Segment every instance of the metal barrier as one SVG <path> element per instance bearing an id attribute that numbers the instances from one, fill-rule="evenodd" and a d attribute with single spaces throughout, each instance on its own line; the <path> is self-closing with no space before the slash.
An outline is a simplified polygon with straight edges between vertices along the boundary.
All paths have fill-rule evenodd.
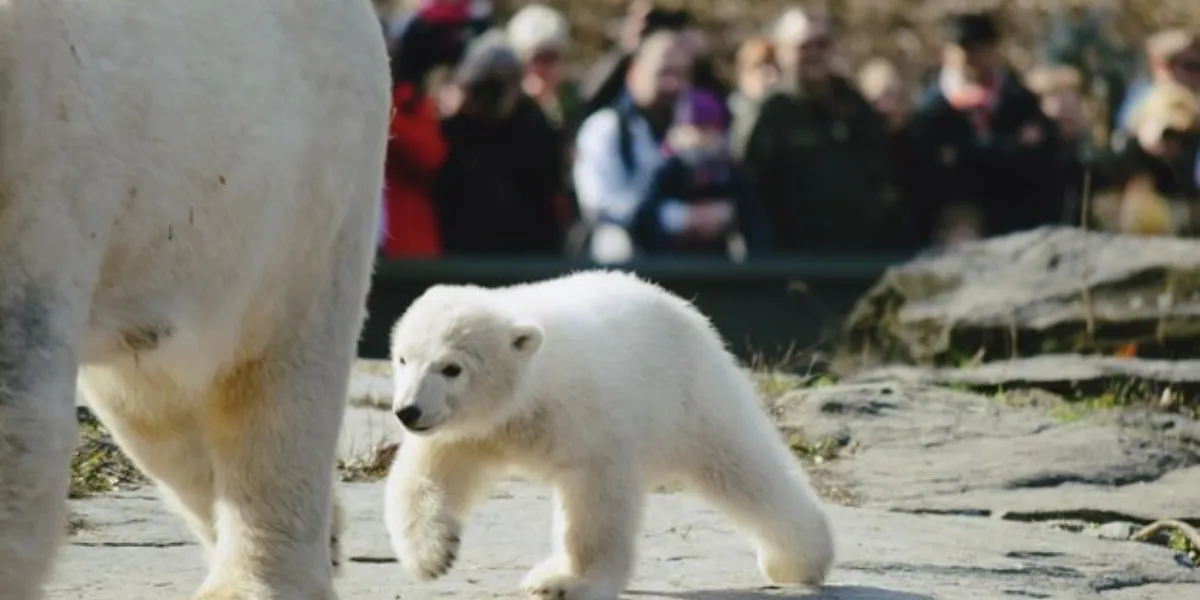
<path id="1" fill-rule="evenodd" d="M 881 276 L 886 268 L 904 257 L 842 257 L 762 259 L 739 263 L 708 259 L 659 259 L 608 267 L 634 272 L 694 302 L 730 343 L 731 349 L 741 360 L 777 360 L 792 352 L 813 348 L 839 334 L 842 319 L 861 295 Z M 439 283 L 465 283 L 494 286 L 545 279 L 598 265 L 558 259 L 449 258 L 437 260 L 389 260 L 377 264 L 368 304 L 368 316 L 359 346 L 359 355 L 366 358 L 386 358 L 391 326 L 411 302 L 429 286 Z"/>

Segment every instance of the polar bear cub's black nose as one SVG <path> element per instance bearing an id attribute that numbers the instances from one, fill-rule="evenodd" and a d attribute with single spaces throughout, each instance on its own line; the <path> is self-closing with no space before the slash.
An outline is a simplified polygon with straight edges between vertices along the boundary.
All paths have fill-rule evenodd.
<path id="1" fill-rule="evenodd" d="M 406 427 L 412 427 L 418 422 L 422 415 L 421 409 L 415 405 L 408 405 L 396 411 L 395 414 L 399 421 Z"/>

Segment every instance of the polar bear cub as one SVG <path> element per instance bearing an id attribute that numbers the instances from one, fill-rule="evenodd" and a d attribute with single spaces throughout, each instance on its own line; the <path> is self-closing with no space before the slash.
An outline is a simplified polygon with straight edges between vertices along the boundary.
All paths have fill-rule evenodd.
<path id="1" fill-rule="evenodd" d="M 565 600 L 613 600 L 630 581 L 646 486 L 662 481 L 677 481 L 718 507 L 757 542 L 759 569 L 774 583 L 819 585 L 832 569 L 835 551 L 832 528 L 806 477 L 757 402 L 755 390 L 706 318 L 686 301 L 632 275 L 607 271 L 587 271 L 540 282 L 497 288 L 456 285 L 435 285 L 414 301 L 394 327 L 391 347 L 396 386 L 393 409 L 407 432 L 386 484 L 385 520 L 394 550 L 409 573 L 422 581 L 440 577 L 452 567 L 459 549 L 462 522 L 494 477 L 510 469 L 554 486 L 554 553 L 528 573 L 521 587 L 532 596 Z"/>

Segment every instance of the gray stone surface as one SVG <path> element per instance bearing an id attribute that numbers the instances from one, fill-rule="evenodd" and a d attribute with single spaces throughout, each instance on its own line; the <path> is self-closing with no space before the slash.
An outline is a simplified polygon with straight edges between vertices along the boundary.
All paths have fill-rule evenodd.
<path id="1" fill-rule="evenodd" d="M 387 361 L 365 361 L 360 361 L 359 368 L 351 382 L 348 395 L 353 405 L 372 405 L 382 407 L 389 406 L 391 401 L 392 383 L 390 378 L 387 374 Z"/>
<path id="2" fill-rule="evenodd" d="M 638 573 L 625 598 L 672 598 L 706 600 L 783 596 L 831 600 L 1011 600 L 1015 598 L 1114 598 L 1148 600 L 1186 600 L 1200 594 L 1200 574 L 1175 562 L 1172 551 L 1149 545 L 1106 541 L 1036 525 L 966 517 L 914 515 L 840 506 L 831 509 L 841 539 L 842 559 L 827 590 L 810 593 L 793 590 L 764 590 L 750 545 L 718 513 L 683 493 L 652 495 L 639 548 Z M 545 490 L 525 483 L 507 482 L 480 508 L 468 523 L 459 563 L 444 580 L 423 585 L 409 580 L 394 560 L 380 523 L 381 483 L 344 485 L 351 520 L 347 551 L 351 561 L 338 586 L 345 599 L 436 598 L 520 598 L 517 587 L 522 575 L 549 551 L 550 502 Z M 73 537 L 64 551 L 50 597 L 65 600 L 156 600 L 185 597 L 203 578 L 203 563 L 198 550 L 178 520 L 168 513 L 153 494 L 134 492 L 72 503 L 92 529 Z"/>
<path id="3" fill-rule="evenodd" d="M 1089 346 L 1107 350 L 1133 340 L 1153 345 L 1162 342 L 1174 347 L 1195 348 L 1200 336 L 1200 240 L 1108 234 L 1063 227 L 1046 227 L 968 244 L 943 252 L 935 252 L 890 269 L 860 301 L 846 322 L 850 332 L 870 340 L 872 350 L 892 351 L 919 361 L 956 353 L 970 354 L 987 347 L 989 359 L 1010 356 L 1014 349 L 1023 355 L 1080 350 Z M 1089 340 L 1083 333 L 1094 325 L 1095 337 Z"/>
<path id="4" fill-rule="evenodd" d="M 894 381 L 967 387 L 987 390 L 1032 387 L 1067 395 L 1091 395 L 1114 389 L 1128 389 L 1162 398 L 1162 391 L 1169 390 L 1166 399 L 1173 402 L 1190 401 L 1200 396 L 1200 360 L 1157 360 L 1103 356 L 1085 356 L 1073 354 L 1047 354 L 1033 357 L 994 361 L 968 366 L 937 368 L 901 365 L 878 368 L 855 374 L 843 381 L 865 383 Z"/>
<path id="5" fill-rule="evenodd" d="M 921 511 L 988 515 L 1030 520 L 1072 518 L 1095 522 L 1122 520 L 1145 523 L 1162 517 L 1200 521 L 1200 428 L 1195 421 L 1171 416 L 1118 413 L 1072 422 L 1060 422 L 1039 408 L 1009 406 L 996 399 L 936 387 L 893 384 L 861 385 L 808 389 L 781 397 L 774 409 L 782 426 L 799 429 L 809 440 L 835 436 L 849 442 L 842 458 L 822 466 L 823 481 L 851 492 L 865 506 Z"/>
<path id="6" fill-rule="evenodd" d="M 1149 544 L 1102 539 L 1100 534 L 1158 517 L 1198 518 L 1200 431 L 1195 423 L 1171 417 L 1129 414 L 1061 424 L 1039 406 L 1013 406 L 984 396 L 919 385 L 872 384 L 818 388 L 787 394 L 770 405 L 782 428 L 811 440 L 837 439 L 846 444 L 835 459 L 809 469 L 821 490 L 845 490 L 852 506 L 830 506 L 840 540 L 841 558 L 829 587 L 820 591 L 770 589 L 758 573 L 750 544 L 720 515 L 685 493 L 652 495 L 639 544 L 638 573 L 625 599 L 726 600 L 780 597 L 832 600 L 1011 600 L 1019 598 L 1150 600 L 1200 599 L 1200 574 L 1175 551 Z M 518 598 L 520 577 L 548 552 L 551 515 L 547 489 L 509 480 L 468 521 L 460 563 L 444 580 L 424 585 L 410 580 L 394 560 L 382 526 L 382 483 L 343 484 L 349 514 L 348 565 L 338 585 L 343 599 Z M 205 576 L 201 552 L 177 517 L 169 513 L 150 488 L 71 502 L 85 529 L 67 539 L 49 592 L 55 600 L 182 600 Z M 360 405 L 387 405 L 389 381 L 374 370 L 356 377 L 357 406 L 348 411 L 342 442 L 342 458 L 361 456 L 379 444 L 403 440 L 389 412 Z M 1031 521 L 1064 518 L 1114 523 L 1103 530 L 1074 533 Z"/>

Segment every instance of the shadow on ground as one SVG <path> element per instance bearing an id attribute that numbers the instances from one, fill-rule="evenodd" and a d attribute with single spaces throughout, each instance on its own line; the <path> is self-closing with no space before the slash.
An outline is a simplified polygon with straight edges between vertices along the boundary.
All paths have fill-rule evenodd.
<path id="1" fill-rule="evenodd" d="M 820 590 L 787 589 L 769 586 L 752 589 L 702 590 L 684 592 L 654 592 L 626 591 L 624 596 L 670 598 L 678 600 L 857 600 L 935 600 L 934 596 L 891 590 L 870 586 L 847 585 L 849 586 L 828 586 Z"/>

